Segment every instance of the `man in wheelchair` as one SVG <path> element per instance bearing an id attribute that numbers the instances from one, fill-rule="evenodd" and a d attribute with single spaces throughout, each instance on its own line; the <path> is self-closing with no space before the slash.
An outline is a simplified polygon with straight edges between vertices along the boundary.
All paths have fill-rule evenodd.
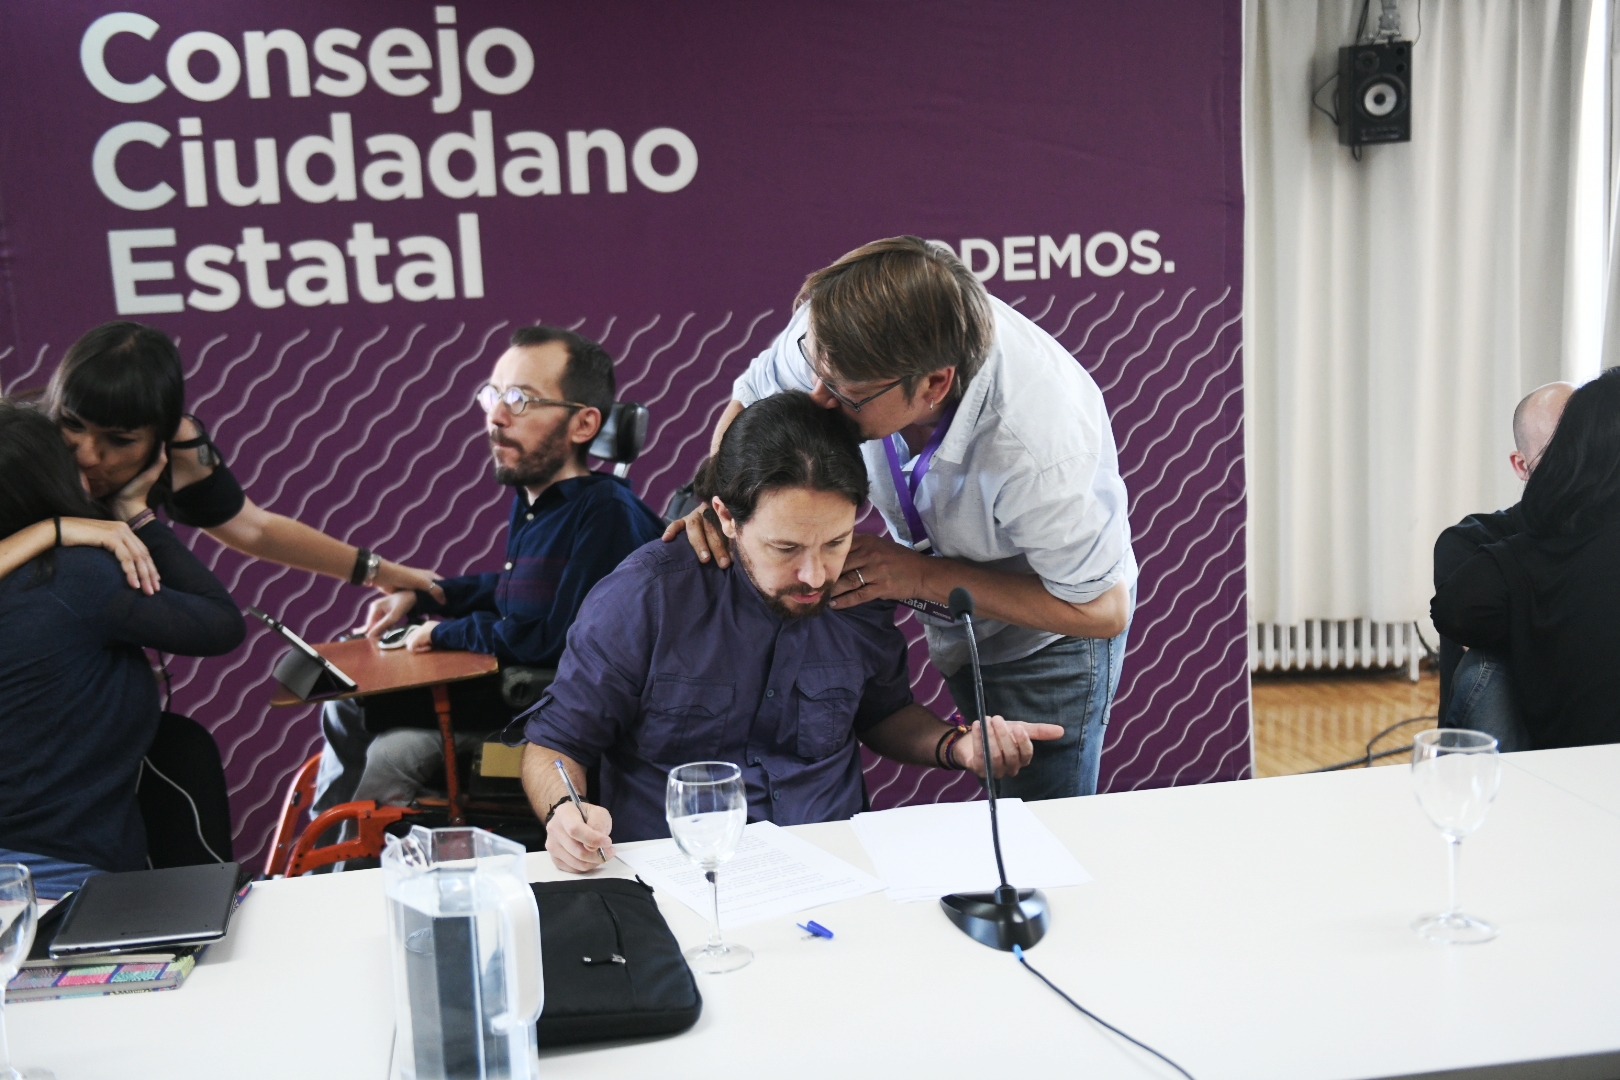
<path id="1" fill-rule="evenodd" d="M 449 687 L 459 760 L 468 760 L 487 734 L 504 726 L 522 706 L 523 669 L 554 668 L 585 595 L 632 551 L 658 536 L 664 524 L 619 477 L 590 471 L 588 456 L 614 406 L 616 387 L 612 359 L 602 346 L 563 329 L 541 325 L 518 329 L 475 399 L 484 414 L 496 482 L 515 489 L 502 569 L 437 580 L 430 591 L 400 591 L 371 603 L 362 633 L 375 639 L 411 615 L 427 617 L 404 634 L 403 648 L 463 650 L 495 655 L 503 672 Z M 429 690 L 419 689 L 328 703 L 323 709 L 324 746 L 314 810 L 353 800 L 373 800 L 382 805 L 409 805 L 443 770 L 442 744 Z"/>

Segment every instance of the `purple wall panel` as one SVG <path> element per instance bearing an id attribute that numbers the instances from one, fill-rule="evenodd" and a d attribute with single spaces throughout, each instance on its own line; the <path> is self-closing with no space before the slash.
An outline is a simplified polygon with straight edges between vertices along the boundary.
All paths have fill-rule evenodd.
<path id="1" fill-rule="evenodd" d="M 440 75 L 422 95 L 288 96 L 280 58 L 271 59 L 270 98 L 250 99 L 244 82 L 217 102 L 187 100 L 174 85 L 146 103 L 116 103 L 93 90 L 78 61 L 85 28 L 112 9 L 70 1 L 0 8 L 0 382 L 8 389 L 40 384 L 74 336 L 116 314 L 108 233 L 174 228 L 174 247 L 142 249 L 136 259 L 172 261 L 174 280 L 141 282 L 140 293 L 188 292 L 186 254 L 202 243 L 234 247 L 252 227 L 284 246 L 267 282 L 282 287 L 299 239 L 343 244 L 362 221 L 385 237 L 438 236 L 457 262 L 454 299 L 366 301 L 351 262 L 346 305 L 258 307 L 236 262 L 244 294 L 229 310 L 134 315 L 180 337 L 192 409 L 207 421 L 255 501 L 398 559 L 455 573 L 495 564 L 503 538 L 505 494 L 489 481 L 481 425 L 469 402 L 513 327 L 543 318 L 601 339 L 618 359 L 622 395 L 650 405 L 653 426 L 631 481 L 655 508 L 693 472 L 733 379 L 786 321 L 798 281 L 842 252 L 875 237 L 907 231 L 1013 255 L 1039 253 L 1034 238 L 1149 233 L 1160 258 L 1108 276 L 1108 245 L 1073 278 L 1068 265 L 1006 264 L 986 284 L 1055 335 L 1099 381 L 1113 416 L 1142 574 L 1137 612 L 1102 767 L 1108 789 L 1241 778 L 1249 769 L 1245 643 L 1240 299 L 1239 4 L 1138 4 L 721 5 L 461 3 L 456 12 L 461 52 L 485 27 L 510 27 L 533 47 L 536 75 L 515 94 L 487 94 L 463 71 L 462 101 L 443 115 L 431 110 Z M 333 113 L 351 116 L 358 171 L 368 163 L 367 136 L 405 133 L 422 153 L 446 132 L 474 132 L 473 111 L 490 112 L 498 174 L 511 131 L 543 131 L 559 146 L 560 194 L 450 198 L 429 178 L 422 199 L 304 202 L 284 173 L 277 205 L 228 206 L 211 185 L 207 207 L 184 206 L 180 118 L 200 117 L 205 141 L 235 139 L 246 176 L 255 139 L 275 138 L 281 159 L 299 137 L 330 134 Z M 177 705 L 214 729 L 226 759 L 242 857 L 261 853 L 290 771 L 319 745 L 313 709 L 269 710 L 273 640 L 250 627 L 248 644 L 227 658 L 172 661 Z M 242 52 L 245 31 L 291 28 L 309 43 L 330 26 L 371 37 L 393 25 L 435 41 L 432 5 L 241 2 L 210 7 L 163 0 L 139 8 L 159 25 L 150 41 L 123 33 L 106 46 L 109 73 L 131 84 L 150 72 L 170 83 L 164 55 L 182 33 L 210 30 Z M 200 536 L 194 543 L 243 605 L 258 604 L 322 639 L 353 623 L 364 603 L 359 589 L 243 558 Z M 157 209 L 117 207 L 92 178 L 92 151 L 106 131 L 136 120 L 170 133 L 164 148 L 132 143 L 117 158 L 119 180 L 133 190 L 168 182 L 178 194 Z M 657 126 L 689 136 L 700 166 L 681 190 L 656 192 L 634 172 L 633 143 Z M 867 761 L 876 806 L 978 794 L 967 777 Z M 591 154 L 589 194 L 571 191 L 567 132 L 617 131 L 628 158 L 626 191 L 609 193 L 601 151 Z M 456 215 L 478 214 L 485 296 L 468 300 Z M 907 621 L 918 697 L 945 714 L 952 704 Z M 666 146 L 651 161 L 666 175 L 678 159 Z"/>

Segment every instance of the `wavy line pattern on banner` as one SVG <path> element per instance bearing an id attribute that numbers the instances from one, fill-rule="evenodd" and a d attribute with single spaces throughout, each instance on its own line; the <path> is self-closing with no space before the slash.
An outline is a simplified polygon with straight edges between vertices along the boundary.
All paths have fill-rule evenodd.
<path id="1" fill-rule="evenodd" d="M 1238 305 L 1230 288 L 1183 285 L 1176 291 L 1100 283 L 1084 298 L 1023 296 L 1020 307 L 1063 344 L 1103 387 L 1117 437 L 1140 570 L 1138 605 L 1105 743 L 1101 783 L 1105 791 L 1240 778 L 1250 771 L 1243 569 L 1242 399 Z M 482 421 L 468 402 L 504 346 L 505 319 L 476 329 L 442 322 L 361 331 L 335 324 L 302 330 L 269 348 L 262 332 L 200 340 L 188 367 L 192 403 L 256 501 L 404 562 L 451 574 L 496 567 L 503 556 L 509 493 L 491 481 Z M 630 482 L 655 510 L 691 476 L 734 380 L 779 328 L 772 309 L 761 312 L 587 313 L 552 322 L 619 335 L 620 397 L 643 400 L 652 413 L 648 442 Z M 219 659 L 169 658 L 177 708 L 204 723 L 221 743 L 236 821 L 236 855 L 251 866 L 259 865 L 292 771 L 321 745 L 317 708 L 268 708 L 279 638 L 252 626 L 241 650 Z M 369 597 L 345 583 L 250 560 L 201 536 L 190 539 L 239 600 L 276 613 L 317 641 L 355 625 Z M 983 797 L 980 783 L 968 774 L 894 765 L 867 753 L 863 768 L 874 807 Z M 908 642 L 915 699 L 944 716 L 955 707 L 942 679 L 927 663 L 922 627 L 908 612 L 897 624 Z M 0 383 L 18 385 L 44 371 L 48 345 L 0 353 Z M 882 528 L 869 511 L 860 528 Z"/>

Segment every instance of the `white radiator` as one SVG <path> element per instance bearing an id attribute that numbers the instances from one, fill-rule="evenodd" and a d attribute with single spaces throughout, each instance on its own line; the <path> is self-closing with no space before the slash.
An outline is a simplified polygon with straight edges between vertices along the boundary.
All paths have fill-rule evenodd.
<path id="1" fill-rule="evenodd" d="M 1412 682 L 1419 679 L 1419 663 L 1425 651 L 1419 637 L 1416 623 L 1383 623 L 1362 619 L 1346 620 L 1312 620 L 1288 626 L 1265 623 L 1249 623 L 1249 667 L 1251 671 L 1300 671 L 1343 668 L 1376 669 L 1405 667 Z"/>

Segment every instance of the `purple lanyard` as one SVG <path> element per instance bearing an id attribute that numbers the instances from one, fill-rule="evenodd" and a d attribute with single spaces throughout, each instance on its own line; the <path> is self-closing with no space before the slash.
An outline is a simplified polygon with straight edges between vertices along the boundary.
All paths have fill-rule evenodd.
<path id="1" fill-rule="evenodd" d="M 956 412 L 954 403 L 943 415 L 919 455 L 909 477 L 904 472 L 892 435 L 884 440 L 887 459 L 900 506 L 913 542 L 914 550 L 926 552 L 932 545 L 915 506 L 915 495 L 931 464 L 932 458 L 945 437 Z"/>
<path id="2" fill-rule="evenodd" d="M 954 403 L 942 417 L 921 451 L 908 479 L 903 469 L 892 435 L 884 440 L 886 454 L 898 500 L 913 542 L 913 550 L 929 554 L 932 545 L 915 506 L 915 495 L 931 464 L 932 459 L 948 430 L 956 412 Z M 948 608 L 928 601 L 913 599 L 903 599 L 898 602 L 935 619 L 949 623 L 954 621 Z"/>

